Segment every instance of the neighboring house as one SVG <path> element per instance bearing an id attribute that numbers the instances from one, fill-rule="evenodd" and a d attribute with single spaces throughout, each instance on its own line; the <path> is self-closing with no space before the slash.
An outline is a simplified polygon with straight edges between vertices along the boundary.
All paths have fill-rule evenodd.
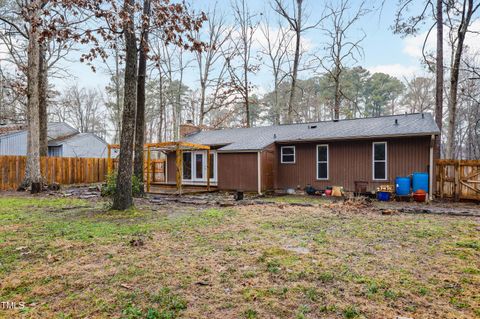
<path id="1" fill-rule="evenodd" d="M 81 133 L 66 123 L 60 122 L 58 123 L 48 123 L 47 135 L 48 137 L 48 156 L 63 157 L 85 157 L 92 158 L 107 157 L 107 148 L 108 144 L 102 139 L 93 133 Z M 25 156 L 27 152 L 27 132 L 24 126 L 5 125 L 0 127 L 0 155 L 14 155 Z"/>
<path id="2" fill-rule="evenodd" d="M 210 175 L 211 183 L 221 190 L 239 190 L 261 192 L 271 190 L 302 189 L 309 184 L 318 189 L 324 189 L 328 186 L 343 186 L 346 191 L 354 191 L 361 185 L 370 191 L 383 184 L 393 184 L 396 177 L 411 175 L 414 171 L 429 172 L 432 176 L 433 160 L 433 141 L 439 130 L 431 114 L 425 113 L 358 119 L 350 119 L 312 123 L 203 131 L 190 124 L 182 125 L 182 141 L 208 145 L 212 148 L 211 164 L 213 168 Z M 206 184 L 206 151 L 184 151 L 183 156 L 183 185 Z M 170 152 L 167 156 L 167 183 L 175 183 L 175 154 Z"/>

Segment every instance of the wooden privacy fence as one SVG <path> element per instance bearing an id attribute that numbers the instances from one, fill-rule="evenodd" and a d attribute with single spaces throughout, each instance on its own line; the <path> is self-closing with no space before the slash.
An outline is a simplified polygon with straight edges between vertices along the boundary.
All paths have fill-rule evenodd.
<path id="1" fill-rule="evenodd" d="M 75 184 L 99 183 L 104 182 L 108 173 L 108 158 L 79 158 L 57 157 L 41 157 L 41 173 L 47 184 L 56 183 L 64 185 Z M 16 190 L 23 180 L 25 174 L 26 160 L 26 156 L 0 156 L 0 190 Z M 147 172 L 149 172 L 149 179 L 154 183 L 158 183 L 165 182 L 165 160 L 159 159 L 157 160 L 151 160 L 149 170 L 145 169 L 145 180 L 147 180 Z M 111 164 L 114 170 L 117 165 L 117 161 L 111 158 Z"/>
<path id="2" fill-rule="evenodd" d="M 103 182 L 107 173 L 107 158 L 79 158 L 57 157 L 41 157 L 41 172 L 46 183 L 72 184 L 87 183 L 92 183 Z M 25 176 L 26 156 L 0 156 L 0 190 L 16 190 Z"/>
<path id="3" fill-rule="evenodd" d="M 480 200 L 480 160 L 436 160 L 436 175 L 437 195 L 441 198 L 450 198 L 456 200 L 466 199 L 473 200 Z"/>

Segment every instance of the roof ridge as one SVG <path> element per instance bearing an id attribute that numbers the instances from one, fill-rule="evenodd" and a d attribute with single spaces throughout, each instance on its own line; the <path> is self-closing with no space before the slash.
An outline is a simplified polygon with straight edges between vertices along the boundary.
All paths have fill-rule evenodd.
<path id="1" fill-rule="evenodd" d="M 214 131 L 231 130 L 254 129 L 266 128 L 275 127 L 281 127 L 299 125 L 313 124 L 322 123 L 335 123 L 348 121 L 365 120 L 372 119 L 387 118 L 403 116 L 409 116 L 425 114 L 432 115 L 432 112 L 414 112 L 416 113 L 397 114 L 366 117 L 356 118 L 348 118 L 336 120 L 331 120 L 311 121 L 299 123 L 288 123 L 272 125 L 268 125 L 248 127 L 228 127 L 210 130 L 201 131 L 196 133 Z"/>

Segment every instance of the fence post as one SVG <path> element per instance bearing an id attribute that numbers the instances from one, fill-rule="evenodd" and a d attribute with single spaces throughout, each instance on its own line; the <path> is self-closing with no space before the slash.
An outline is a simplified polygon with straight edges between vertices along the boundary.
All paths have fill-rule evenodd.
<path id="1" fill-rule="evenodd" d="M 148 146 L 147 149 L 147 192 L 150 192 L 150 173 L 151 167 L 150 162 L 151 153 L 150 146 Z"/>
<path id="2" fill-rule="evenodd" d="M 459 161 L 455 161 L 454 167 L 455 181 L 455 192 L 454 197 L 455 201 L 459 201 L 461 188 L 460 181 L 461 168 L 460 163 Z"/>
<path id="3" fill-rule="evenodd" d="M 438 172 L 440 179 L 440 196 L 443 200 L 444 196 L 444 168 L 443 164 L 439 163 L 438 166 Z"/>
<path id="4" fill-rule="evenodd" d="M 111 167 L 111 146 L 112 145 L 108 144 L 107 150 L 108 155 L 107 168 L 107 174 L 110 175 L 111 173 L 112 168 Z"/>

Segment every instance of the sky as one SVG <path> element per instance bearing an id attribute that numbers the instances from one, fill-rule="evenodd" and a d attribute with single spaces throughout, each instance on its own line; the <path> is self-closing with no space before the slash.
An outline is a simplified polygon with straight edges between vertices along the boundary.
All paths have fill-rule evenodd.
<path id="1" fill-rule="evenodd" d="M 363 56 L 359 58 L 357 63 L 351 65 L 360 65 L 372 72 L 383 72 L 402 79 L 427 73 L 421 62 L 422 58 L 421 53 L 423 40 L 427 31 L 421 32 L 418 36 L 404 38 L 394 34 L 391 28 L 396 10 L 396 0 L 386 0 L 381 10 L 379 8 L 380 0 L 367 1 L 367 8 L 373 11 L 362 18 L 349 33 L 352 40 L 360 38 L 365 34 L 365 38 L 361 44 L 364 52 Z M 82 86 L 103 89 L 108 82 L 108 77 L 103 66 L 99 63 L 97 72 L 93 73 L 88 66 L 79 62 L 63 62 L 72 75 L 66 79 L 54 81 L 58 87 L 69 86 L 74 80 Z M 193 7 L 197 10 L 207 11 L 217 3 L 227 18 L 233 14 L 229 8 L 230 0 L 194 0 Z M 325 40 L 321 30 L 312 29 L 304 35 L 303 44 L 313 50 L 321 48 Z M 267 69 L 263 67 L 252 79 L 259 94 L 268 91 L 271 87 L 271 78 Z M 316 21 L 323 13 L 325 1 L 313 0 L 305 0 L 310 22 Z M 253 12 L 267 13 L 271 17 L 276 15 L 271 9 L 268 0 L 247 0 L 249 9 Z M 195 87 L 199 86 L 194 72 L 187 72 L 185 81 L 188 86 Z M 480 39 L 471 38 L 466 41 L 480 49 Z M 427 48 L 434 49 L 435 45 L 435 36 L 433 35 L 428 43 Z M 361 1 L 357 0 L 351 0 L 352 7 L 358 7 Z M 300 79 L 311 74 L 300 74 Z M 480 23 L 476 23 L 479 31 Z M 79 60 L 75 56 L 71 60 Z"/>

